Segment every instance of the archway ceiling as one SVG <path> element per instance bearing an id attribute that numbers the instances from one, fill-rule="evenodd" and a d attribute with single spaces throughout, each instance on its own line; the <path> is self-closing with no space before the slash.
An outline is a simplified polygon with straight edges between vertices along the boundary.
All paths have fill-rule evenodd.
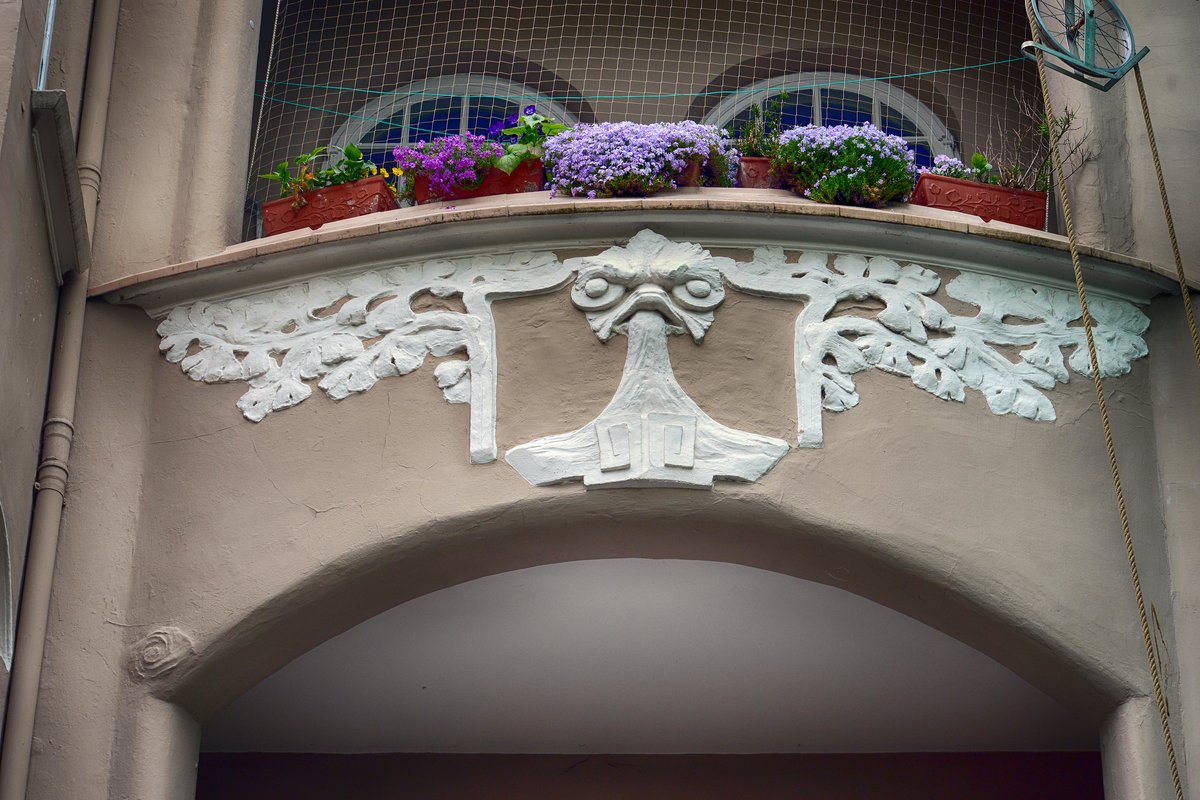
<path id="1" fill-rule="evenodd" d="M 216 751 L 583 753 L 866 752 L 1095 749 L 1095 733 L 1039 691 L 990 658 L 919 622 L 837 588 L 740 565 L 680 560 L 611 559 L 542 566 L 489 576 L 414 599 L 373 618 L 305 654 L 234 702 L 205 729 L 204 748 Z"/>

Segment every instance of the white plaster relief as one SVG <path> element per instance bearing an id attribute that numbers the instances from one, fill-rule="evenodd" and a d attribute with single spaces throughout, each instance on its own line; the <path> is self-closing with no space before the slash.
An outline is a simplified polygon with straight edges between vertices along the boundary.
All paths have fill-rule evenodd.
<path id="1" fill-rule="evenodd" d="M 422 365 L 427 354 L 442 357 L 464 352 L 465 359 L 443 362 L 435 370 L 434 379 L 449 402 L 471 405 L 470 446 L 472 464 L 495 461 L 496 390 L 495 329 L 490 305 L 495 299 L 545 293 L 563 286 L 573 273 L 551 253 L 523 253 L 432 261 L 367 272 L 347 278 L 321 278 L 249 297 L 175 307 L 159 326 L 160 348 L 194 380 L 208 382 L 248 381 L 250 388 L 237 402 L 246 418 L 258 422 L 273 411 L 297 405 L 312 394 L 308 382 L 319 378 L 318 386 L 335 400 L 370 389 L 379 379 L 411 373 Z M 444 298 L 460 296 L 466 312 L 443 310 L 415 312 L 410 305 L 414 297 L 425 292 Z"/>
<path id="2" fill-rule="evenodd" d="M 596 419 L 574 432 L 547 437 L 515 447 L 506 454 L 506 460 L 532 483 L 539 486 L 581 479 L 587 487 L 650 486 L 711 487 L 715 479 L 755 481 L 773 467 L 789 448 L 784 441 L 728 428 L 705 414 L 677 383 L 667 352 L 667 335 L 690 335 L 697 344 L 701 343 L 725 294 L 719 270 L 731 261 L 713 256 L 696 244 L 674 242 L 645 229 L 632 238 L 627 247 L 613 247 L 597 256 L 567 260 L 566 266 L 580 271 L 571 293 L 574 304 L 584 311 L 593 330 L 603 342 L 623 333 L 629 340 L 624 374 L 612 400 Z"/>
<path id="3" fill-rule="evenodd" d="M 751 262 L 723 261 L 719 268 L 732 286 L 748 293 L 806 301 L 795 322 L 795 366 L 800 447 L 820 447 L 823 442 L 821 410 L 844 411 L 857 405 L 860 399 L 851 375 L 872 368 L 909 377 L 915 385 L 943 399 L 963 402 L 966 387 L 980 391 L 995 415 L 1013 413 L 1031 420 L 1055 420 L 1055 409 L 1043 391 L 1070 380 L 1067 364 L 1078 373 L 1090 375 L 1083 327 L 1071 324 L 1082 316 L 1075 293 L 992 276 L 964 272 L 947 283 L 947 295 L 980 307 L 976 316 L 954 316 L 932 297 L 940 286 L 940 276 L 925 267 L 876 256 L 806 252 L 791 264 L 780 247 L 757 248 Z M 1109 376 L 1128 373 L 1131 361 L 1148 353 L 1141 336 L 1150 320 L 1128 302 L 1096 297 L 1090 303 L 1102 375 Z M 868 316 L 834 316 L 841 301 L 857 301 L 880 306 Z M 1015 364 L 995 346 L 1026 346 Z M 1064 363 L 1063 347 L 1075 349 Z"/>

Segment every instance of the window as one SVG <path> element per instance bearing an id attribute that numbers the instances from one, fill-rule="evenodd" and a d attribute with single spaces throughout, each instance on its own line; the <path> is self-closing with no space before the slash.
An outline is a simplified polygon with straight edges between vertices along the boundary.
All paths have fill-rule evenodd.
<path id="1" fill-rule="evenodd" d="M 392 151 L 397 145 L 467 132 L 484 135 L 491 123 L 518 111 L 522 106 L 533 104 L 543 113 L 567 124 L 574 124 L 577 120 L 564 106 L 541 95 L 526 86 L 499 78 L 464 74 L 439 77 L 413 83 L 370 102 L 354 113 L 332 138 L 331 145 L 336 149 L 351 143 L 358 144 L 368 158 L 381 165 L 392 160 Z"/>
<path id="2" fill-rule="evenodd" d="M 786 92 L 781 102 L 782 122 L 785 128 L 800 125 L 855 125 L 870 122 L 888 133 L 903 137 L 915 149 L 917 165 L 931 166 L 934 155 L 957 155 L 952 134 L 928 106 L 906 92 L 883 81 L 842 73 L 812 72 L 777 77 L 748 86 L 722 101 L 704 120 L 726 128 L 735 134 L 738 127 L 749 119 L 751 106 L 760 103 L 764 104 Z"/>

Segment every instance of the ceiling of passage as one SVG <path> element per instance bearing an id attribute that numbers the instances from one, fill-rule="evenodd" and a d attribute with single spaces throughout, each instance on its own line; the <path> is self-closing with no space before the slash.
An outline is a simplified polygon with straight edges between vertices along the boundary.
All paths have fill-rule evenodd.
<path id="1" fill-rule="evenodd" d="M 683 560 L 612 559 L 547 565 L 486 577 L 420 597 L 378 615 L 304 655 L 234 702 L 205 729 L 204 748 L 216 751 L 563 753 L 707 753 L 864 752 L 1095 749 L 1094 732 L 1036 689 L 991 659 L 917 621 L 837 588 L 739 565 Z"/>

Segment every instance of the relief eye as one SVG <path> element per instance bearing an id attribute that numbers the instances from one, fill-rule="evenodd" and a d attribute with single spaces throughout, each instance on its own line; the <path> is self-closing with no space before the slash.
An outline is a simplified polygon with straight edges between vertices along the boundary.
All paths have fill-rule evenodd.
<path id="1" fill-rule="evenodd" d="M 602 278 L 590 278 L 584 285 L 583 292 L 590 298 L 595 299 L 604 295 L 608 290 L 610 285 L 608 281 Z"/>
<path id="2" fill-rule="evenodd" d="M 685 286 L 688 292 L 695 297 L 702 298 L 708 297 L 712 291 L 712 287 L 707 281 L 699 279 L 695 279 L 687 282 Z"/>

